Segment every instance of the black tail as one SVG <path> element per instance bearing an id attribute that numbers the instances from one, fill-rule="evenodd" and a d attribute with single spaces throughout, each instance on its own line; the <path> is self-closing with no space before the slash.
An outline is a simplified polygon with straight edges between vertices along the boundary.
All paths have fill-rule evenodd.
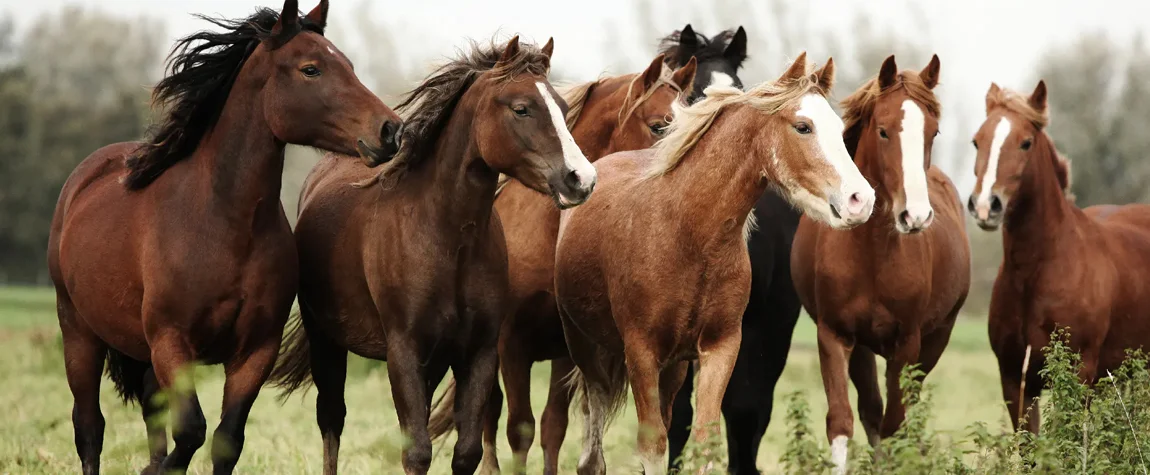
<path id="1" fill-rule="evenodd" d="M 300 314 L 298 312 L 293 315 L 282 344 L 278 360 L 274 369 L 268 380 L 268 383 L 282 390 L 279 398 L 283 400 L 302 387 L 308 386 L 312 383 L 310 342 Z"/>
<path id="2" fill-rule="evenodd" d="M 107 355 L 106 373 L 114 384 L 118 393 L 126 404 L 139 404 L 143 402 L 144 392 L 144 377 L 151 364 L 145 362 L 141 362 L 113 349 L 109 349 Z"/>

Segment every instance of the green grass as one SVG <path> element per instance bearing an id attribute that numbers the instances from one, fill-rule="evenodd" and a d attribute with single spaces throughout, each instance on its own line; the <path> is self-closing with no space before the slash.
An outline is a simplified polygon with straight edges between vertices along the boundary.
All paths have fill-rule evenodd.
<path id="1" fill-rule="evenodd" d="M 0 473 L 54 474 L 79 472 L 70 417 L 72 399 L 66 383 L 52 291 L 40 289 L 0 288 L 0 407 L 5 408 L 4 424 L 0 424 Z M 971 423 L 981 421 L 1000 431 L 1007 423 L 1001 400 L 995 360 L 988 347 L 984 320 L 964 319 L 956 326 L 949 348 L 927 382 L 933 402 L 932 428 L 945 436 L 962 437 Z M 314 390 L 279 404 L 271 391 L 265 391 L 254 407 L 247 428 L 246 445 L 236 473 L 319 473 L 323 454 L 314 417 Z M 351 366 L 347 389 L 348 416 L 341 449 L 341 473 L 396 473 L 402 441 L 383 364 L 356 360 Z M 804 316 L 798 326 L 787 366 L 775 394 L 775 412 L 758 458 L 759 467 L 771 473 L 780 472 L 778 461 L 786 442 L 783 396 L 792 391 L 801 391 L 811 406 L 815 432 L 821 436 L 826 404 L 821 382 L 812 323 Z M 102 463 L 104 473 L 136 473 L 146 465 L 146 440 L 138 408 L 121 405 L 108 381 L 104 381 L 101 399 L 106 425 Z M 606 435 L 605 445 L 611 474 L 633 468 L 636 426 L 633 406 L 629 405 Z M 197 389 L 211 431 L 218 422 L 223 381 L 219 366 L 197 370 Z M 573 473 L 580 450 L 582 420 L 573 416 L 561 457 L 560 473 Z M 532 400 L 538 420 L 545 400 L 549 364 L 535 365 Z M 450 473 L 450 441 L 437 449 L 431 473 Z M 210 473 L 210 457 L 206 446 L 196 454 L 190 473 Z M 528 473 L 541 473 L 542 455 L 537 439 L 529 457 Z M 499 442 L 501 467 L 510 467 L 510 453 L 501 422 Z M 862 428 L 856 423 L 855 441 L 865 444 Z"/>

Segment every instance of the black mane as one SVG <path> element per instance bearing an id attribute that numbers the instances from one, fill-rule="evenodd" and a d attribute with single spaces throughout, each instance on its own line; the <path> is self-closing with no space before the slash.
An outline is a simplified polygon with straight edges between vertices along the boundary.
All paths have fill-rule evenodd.
<path id="1" fill-rule="evenodd" d="M 722 31 L 710 38 L 694 31 L 698 48 L 691 52 L 681 52 L 681 30 L 676 30 L 659 41 L 658 54 L 664 54 L 668 65 L 673 68 L 682 67 L 691 56 L 695 56 L 698 63 L 723 58 L 725 49 L 734 36 L 737 30 L 731 29 Z"/>
<path id="2" fill-rule="evenodd" d="M 122 182 L 130 189 L 142 189 L 154 181 L 168 168 L 191 154 L 204 136 L 216 123 L 242 65 L 261 41 L 270 40 L 270 46 L 274 48 L 281 46 L 302 31 L 310 31 L 323 35 L 323 27 L 301 17 L 295 28 L 288 28 L 272 38 L 272 30 L 281 15 L 276 11 L 263 8 L 244 19 L 226 19 L 196 16 L 226 31 L 222 32 L 200 31 L 177 41 L 169 57 L 166 76 L 155 87 L 152 94 L 153 103 L 166 109 L 165 115 L 151 130 L 149 139 L 126 160 L 127 173 Z"/>

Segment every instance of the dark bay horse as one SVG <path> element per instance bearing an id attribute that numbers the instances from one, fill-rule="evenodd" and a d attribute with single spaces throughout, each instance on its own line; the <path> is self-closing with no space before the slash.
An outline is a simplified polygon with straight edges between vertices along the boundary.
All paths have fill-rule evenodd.
<path id="1" fill-rule="evenodd" d="M 285 143 L 309 145 L 349 154 L 360 152 L 369 163 L 389 159 L 395 152 L 399 118 L 358 81 L 347 59 L 323 35 L 328 5 L 325 1 L 302 19 L 295 0 L 288 0 L 280 14 L 264 8 L 245 20 L 208 20 L 225 31 L 196 33 L 179 41 L 169 62 L 169 73 L 154 89 L 154 100 L 168 109 L 150 142 L 112 144 L 93 153 L 74 170 L 61 191 L 50 234 L 48 263 L 55 286 L 68 382 L 74 397 L 73 420 L 77 449 L 85 475 L 99 473 L 104 421 L 98 404 L 103 364 L 124 400 L 142 404 L 151 460 L 145 472 L 183 471 L 205 439 L 206 422 L 187 371 L 194 362 L 226 365 L 222 419 L 213 437 L 212 455 L 215 473 L 231 473 L 241 454 L 249 411 L 274 363 L 297 284 L 295 243 L 279 200 Z M 166 425 L 156 414 L 164 409 L 155 395 L 168 389 L 174 415 L 174 451 L 167 453 Z"/>
<path id="2" fill-rule="evenodd" d="M 1039 372 L 1045 364 L 1041 351 L 1056 328 L 1068 328 L 1071 348 L 1082 354 L 1081 381 L 1091 384 L 1121 364 L 1127 349 L 1150 347 L 1150 294 L 1144 290 L 1150 287 L 1150 206 L 1140 204 L 1091 206 L 1080 210 L 1070 198 L 1070 163 L 1059 155 L 1045 128 L 1048 122 L 1046 84 L 1040 81 L 1030 97 L 992 85 L 986 96 L 986 119 L 974 137 L 976 184 L 967 206 L 980 227 L 986 230 L 1002 229 L 1004 258 L 993 288 L 988 321 L 990 342 L 999 364 L 1003 396 L 1015 429 L 1024 408 L 1029 411 L 1028 430 L 1038 434 L 1040 419 L 1036 401 L 1043 386 Z"/>
<path id="3" fill-rule="evenodd" d="M 553 42 L 539 47 L 520 43 L 517 36 L 504 46 L 473 46 L 470 51 L 441 67 L 410 93 L 397 109 L 407 117 L 402 146 L 395 160 L 379 174 L 347 160 L 327 156 L 308 177 L 302 193 L 296 234 L 302 271 L 299 296 L 302 326 L 294 328 L 274 378 L 290 392 L 311 378 L 317 387 L 317 419 L 324 441 L 324 473 L 336 473 L 339 443 L 346 411 L 343 394 L 348 352 L 388 362 L 388 374 L 402 431 L 410 442 L 403 450 L 403 469 L 409 473 L 426 473 L 433 454 L 427 427 L 432 392 L 450 367 L 459 386 L 453 409 L 459 433 L 451 466 L 456 473 L 472 473 L 480 463 L 483 414 L 496 377 L 498 327 L 508 307 L 508 261 L 502 227 L 493 207 L 499 174 L 505 173 L 539 193 L 548 193 L 559 207 L 575 206 L 587 199 L 596 183 L 596 173 L 574 141 L 564 122 L 566 104 L 547 81 Z"/>
<path id="4" fill-rule="evenodd" d="M 552 360 L 551 386 L 541 425 L 541 444 L 544 450 L 544 473 L 553 474 L 558 472 L 558 454 L 567 430 L 570 391 L 564 380 L 574 366 L 569 359 L 554 296 L 554 251 L 558 232 L 559 210 L 547 199 L 518 181 L 510 180 L 497 193 L 495 207 L 503 226 L 508 249 L 510 277 L 510 309 L 502 323 L 499 336 L 499 357 L 508 406 L 507 437 L 514 454 L 516 470 L 525 470 L 528 451 L 534 439 L 535 422 L 530 403 L 531 367 L 535 361 Z M 673 103 L 679 100 L 682 92 L 690 90 L 697 64 L 693 59 L 675 71 L 664 65 L 664 56 L 660 53 L 643 72 L 601 79 L 561 89 L 560 93 L 568 103 L 567 123 L 582 152 L 593 162 L 598 158 L 617 151 L 645 149 L 651 146 L 665 133 Z M 453 385 L 433 410 L 432 420 L 433 438 L 446 433 L 454 426 L 450 422 Z M 490 420 L 485 431 L 485 467 L 497 468 L 494 451 L 496 423 Z M 497 384 L 492 397 L 501 398 Z M 497 420 L 499 411 L 489 415 Z"/>
<path id="5" fill-rule="evenodd" d="M 601 437 L 607 420 L 624 404 L 627 384 L 631 384 L 639 419 L 638 457 L 646 474 L 666 471 L 666 431 L 673 399 L 683 381 L 688 359 L 699 358 L 699 395 L 694 437 L 701 442 L 717 434 L 720 402 L 738 352 L 742 316 L 751 283 L 746 241 L 752 207 L 768 186 L 776 186 L 805 212 L 837 227 L 857 226 L 869 217 L 874 192 L 852 163 L 841 139 L 842 123 L 825 98 L 833 83 L 833 62 L 813 73 L 808 70 L 804 54 L 776 81 L 764 83 L 745 93 L 731 86 L 710 86 L 706 98 L 687 108 L 677 107 L 668 134 L 651 150 L 613 154 L 599 161 L 601 180 L 596 199 L 579 208 L 562 212 L 556 256 L 556 291 L 566 339 L 577 369 L 573 382 L 589 404 L 578 473 L 606 473 Z"/>
<path id="6" fill-rule="evenodd" d="M 879 74 L 842 102 L 846 127 L 843 138 L 860 170 L 877 191 L 876 215 L 864 225 L 848 231 L 832 230 L 804 216 L 795 235 L 791 264 L 794 283 L 804 307 L 817 323 L 820 367 L 828 402 L 827 431 L 835 473 L 846 473 L 847 441 L 853 436 L 854 418 L 848 398 L 847 375 L 857 388 L 860 419 L 872 446 L 895 432 L 905 416 L 898 379 L 903 366 L 919 363 L 922 371 L 929 374 L 945 348 L 958 313 L 970 287 L 970 254 L 959 196 L 952 182 L 930 162 L 933 139 L 937 135 L 940 105 L 932 90 L 939 81 L 940 63 L 936 55 L 922 71 L 898 71 L 893 55 L 883 61 Z M 884 415 L 874 354 L 887 358 L 887 406 Z"/>
<path id="7" fill-rule="evenodd" d="M 800 313 L 801 305 L 791 280 L 790 263 L 791 246 L 800 214 L 774 190 L 768 190 L 759 199 L 752 212 L 757 225 L 751 230 L 748 242 L 752 276 L 750 298 L 742 319 L 742 340 L 738 357 L 722 401 L 722 410 L 727 431 L 728 471 L 733 474 L 757 474 L 756 459 L 761 441 L 771 417 L 774 388 L 785 366 L 795 325 Z M 660 48 L 672 66 L 691 57 L 699 59 L 700 68 L 691 97 L 701 99 L 705 88 L 713 82 L 743 88 L 737 72 L 746 57 L 746 34 L 743 28 L 723 32 L 709 40 L 688 26 L 663 39 Z M 673 405 L 671 424 L 668 430 L 669 461 L 674 469 L 690 435 L 689 427 L 693 417 L 691 398 L 694 386 L 694 371 L 691 365 Z"/>

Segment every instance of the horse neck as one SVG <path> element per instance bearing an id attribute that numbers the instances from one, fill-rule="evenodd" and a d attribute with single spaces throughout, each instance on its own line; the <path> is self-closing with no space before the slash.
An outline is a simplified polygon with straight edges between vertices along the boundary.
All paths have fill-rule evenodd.
<path id="1" fill-rule="evenodd" d="M 436 224 L 453 233 L 458 233 L 463 226 L 475 225 L 484 230 L 491 216 L 499 174 L 483 161 L 473 135 L 472 125 L 476 122 L 474 101 L 469 93 L 460 100 L 438 139 L 431 157 L 425 157 L 423 166 L 416 170 L 412 178 L 422 183 L 419 199 L 427 213 Z"/>
<path id="2" fill-rule="evenodd" d="M 285 144 L 275 137 L 263 114 L 262 100 L 258 86 L 237 79 L 216 123 L 204 137 L 194 153 L 192 162 L 199 164 L 197 171 L 210 186 L 209 196 L 224 209 L 245 213 L 253 209 L 248 204 L 260 207 L 257 211 L 278 212 L 284 161 Z"/>
<path id="3" fill-rule="evenodd" d="M 667 185 L 677 197 L 676 207 L 681 208 L 684 214 L 692 217 L 691 222 L 683 224 L 708 233 L 718 230 L 725 232 L 741 233 L 746 220 L 755 204 L 765 191 L 769 183 L 763 172 L 763 165 L 753 159 L 748 159 L 746 151 L 733 149 L 731 144 L 742 144 L 747 142 L 746 138 L 762 131 L 750 130 L 754 125 L 739 124 L 733 120 L 726 120 L 731 115 L 722 115 L 716 119 L 710 128 L 686 154 L 679 165 L 667 175 Z M 767 145 L 774 148 L 774 139 L 770 138 Z"/>
<path id="4" fill-rule="evenodd" d="M 1004 258 L 1007 264 L 1015 266 L 1026 266 L 1052 255 L 1052 245 L 1065 234 L 1060 232 L 1061 227 L 1072 219 L 1073 207 L 1066 198 L 1056 174 L 1054 162 L 1056 158 L 1054 146 L 1047 134 L 1037 134 L 1032 155 L 1024 169 L 1018 189 L 1008 204 L 1003 226 Z"/>

